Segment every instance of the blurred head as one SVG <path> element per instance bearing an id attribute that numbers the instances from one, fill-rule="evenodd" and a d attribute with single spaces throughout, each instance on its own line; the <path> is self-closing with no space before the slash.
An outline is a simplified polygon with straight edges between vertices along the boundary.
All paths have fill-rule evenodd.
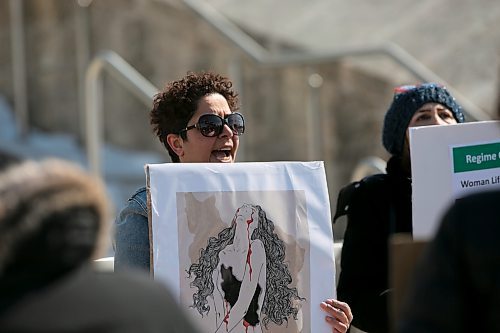
<path id="1" fill-rule="evenodd" d="M 407 129 L 412 126 L 443 125 L 459 123 L 465 122 L 461 107 L 445 87 L 435 83 L 425 83 L 417 86 L 403 86 L 395 88 L 395 92 L 393 100 L 385 116 L 382 141 L 384 146 L 389 153 L 399 156 L 403 154 L 405 144 Z"/>
<path id="2" fill-rule="evenodd" d="M 39 274 L 54 274 L 66 272 L 98 257 L 103 249 L 107 235 L 107 201 L 104 188 L 100 182 L 88 175 L 78 167 L 70 163 L 57 160 L 49 160 L 41 162 L 28 161 L 18 164 L 8 169 L 0 175 L 0 275 L 16 272 L 26 272 L 40 267 Z"/>
<path id="3" fill-rule="evenodd" d="M 238 109 L 238 101 L 236 92 L 232 89 L 232 82 L 220 75 L 208 72 L 190 73 L 179 80 L 169 83 L 164 90 L 155 96 L 153 108 L 150 115 L 154 132 L 167 149 L 173 162 L 234 162 L 239 144 L 239 138 L 229 126 L 238 126 L 243 116 L 229 116 Z M 210 130 L 210 126 L 213 128 L 222 123 L 221 131 Z M 220 117 L 207 116 L 203 115 L 216 115 Z"/>
<path id="4" fill-rule="evenodd" d="M 2 150 L 0 150 L 0 171 L 6 169 L 11 166 L 17 163 L 19 163 L 23 160 L 21 158 L 9 152 Z"/>

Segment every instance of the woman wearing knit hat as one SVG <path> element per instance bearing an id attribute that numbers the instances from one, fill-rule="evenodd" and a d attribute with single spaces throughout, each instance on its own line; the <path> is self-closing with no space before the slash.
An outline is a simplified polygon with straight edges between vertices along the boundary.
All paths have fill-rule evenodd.
<path id="1" fill-rule="evenodd" d="M 500 215 L 498 211 L 500 200 L 500 189 L 491 189 L 471 194 L 454 201 L 443 215 L 435 236 L 427 245 L 415 268 L 412 281 L 408 286 L 406 299 L 400 310 L 395 332 L 400 333 L 438 332 L 443 333 L 482 332 L 500 332 L 500 322 L 497 317 L 500 310 L 500 277 L 498 266 L 500 259 L 500 243 L 498 237 L 500 233 Z M 499 85 L 497 104 L 497 120 L 500 120 L 500 87 Z M 478 315 L 468 315 L 472 306 Z"/>
<path id="2" fill-rule="evenodd" d="M 383 128 L 382 142 L 387 151 L 392 155 L 387 164 L 387 173 L 369 176 L 358 182 L 351 183 L 340 191 L 334 220 L 340 216 L 347 215 L 348 222 L 345 234 L 341 259 L 341 269 L 338 287 L 338 299 L 350 304 L 354 315 L 353 326 L 368 332 L 385 332 L 389 331 L 387 298 L 388 288 L 388 244 L 389 236 L 395 233 L 412 233 L 411 192 L 411 170 L 408 137 L 409 127 L 418 126 L 455 124 L 465 122 L 461 107 L 445 87 L 434 83 L 425 83 L 417 86 L 403 86 L 396 88 L 393 100 L 385 116 Z"/>

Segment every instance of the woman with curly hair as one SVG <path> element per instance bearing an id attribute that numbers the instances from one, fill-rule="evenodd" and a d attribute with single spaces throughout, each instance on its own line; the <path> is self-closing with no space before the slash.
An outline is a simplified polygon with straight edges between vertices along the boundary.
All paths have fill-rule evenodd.
<path id="1" fill-rule="evenodd" d="M 238 99 L 232 83 L 227 77 L 211 72 L 191 72 L 178 80 L 170 82 L 165 88 L 154 97 L 153 107 L 150 113 L 150 122 L 157 137 L 167 150 L 173 163 L 209 162 L 214 163 L 234 163 L 239 145 L 239 137 L 245 132 L 245 122 L 243 116 L 238 111 Z M 133 268 L 150 271 L 150 252 L 147 197 L 146 187 L 141 187 L 129 200 L 116 219 L 114 244 L 115 254 L 114 266 L 116 271 Z M 327 314 L 326 319 L 331 326 L 333 332 L 345 332 L 352 318 L 349 305 L 335 300 L 327 300 L 320 305 Z M 252 266 L 252 283 L 255 283 L 258 269 L 270 280 L 282 281 L 284 286 L 260 282 L 260 294 L 276 295 L 282 302 L 285 298 L 274 291 L 266 293 L 265 288 L 276 288 L 281 293 L 289 283 L 286 276 L 279 279 L 274 277 L 282 266 L 270 266 L 269 259 L 265 266 L 259 266 L 257 257 L 266 257 L 255 254 L 249 257 L 254 259 Z M 282 310 L 277 300 L 264 300 L 259 309 L 265 316 L 262 320 L 266 325 L 268 321 L 278 322 L 296 314 L 291 306 L 287 306 L 288 311 Z M 279 246 L 270 244 L 277 241 L 273 238 L 261 238 L 260 233 L 266 234 L 259 226 L 255 237 L 260 240 L 252 239 L 252 252 L 265 251 L 268 258 Z M 237 307 L 232 309 L 233 316 L 227 318 L 229 326 L 234 318 L 238 318 L 235 314 L 240 305 L 235 303 Z M 201 300 L 201 309 L 208 305 Z M 239 274 L 236 278 L 242 278 L 241 272 L 234 272 Z M 263 227 L 267 220 L 262 220 Z M 241 288 L 246 288 L 246 283 Z M 274 259 L 273 263 L 279 263 Z M 249 280 L 251 275 L 247 274 Z"/>
<path id="2" fill-rule="evenodd" d="M 211 237 L 206 248 L 202 250 L 198 262 L 191 265 L 187 272 L 190 276 L 195 275 L 191 286 L 199 289 L 193 296 L 193 306 L 202 315 L 206 315 L 213 311 L 215 315 L 215 332 L 246 332 L 249 326 L 259 329 L 261 322 L 267 328 L 268 323 L 272 322 L 279 325 L 287 322 L 290 317 L 297 321 L 300 307 L 299 302 L 304 299 L 300 297 L 296 288 L 289 287 L 292 279 L 289 269 L 285 263 L 285 245 L 275 232 L 273 222 L 266 217 L 266 213 L 257 205 L 244 204 L 237 210 L 230 227 L 225 228 L 219 233 L 217 238 Z"/>
<path id="3" fill-rule="evenodd" d="M 239 136 L 244 133 L 245 125 L 243 116 L 238 112 L 238 101 L 236 92 L 232 89 L 232 82 L 223 76 L 208 72 L 200 73 L 189 73 L 181 79 L 170 83 L 154 97 L 153 107 L 150 113 L 150 121 L 154 131 L 159 140 L 165 147 L 174 163 L 208 162 L 217 163 L 234 163 L 239 145 Z M 146 187 L 141 187 L 129 200 L 118 216 L 115 222 L 115 270 L 121 270 L 125 268 L 137 268 L 145 270 L 150 270 L 150 250 Z"/>

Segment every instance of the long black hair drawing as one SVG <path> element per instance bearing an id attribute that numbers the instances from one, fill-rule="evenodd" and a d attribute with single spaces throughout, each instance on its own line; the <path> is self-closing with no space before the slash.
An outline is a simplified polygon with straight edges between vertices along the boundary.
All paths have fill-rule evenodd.
<path id="1" fill-rule="evenodd" d="M 190 285 L 198 290 L 193 295 L 193 306 L 201 316 L 214 316 L 214 332 L 247 332 L 248 327 L 261 330 L 260 323 L 267 327 L 270 322 L 280 325 L 287 324 L 290 318 L 297 320 L 301 302 L 305 299 L 300 297 L 297 289 L 289 286 L 292 282 L 292 277 L 285 261 L 285 244 L 274 231 L 274 223 L 266 217 L 265 211 L 258 205 L 243 204 L 236 212 L 230 227 L 225 228 L 215 237 L 209 237 L 207 247 L 201 250 L 198 261 L 192 264 L 187 271 L 189 279 L 195 276 Z"/>

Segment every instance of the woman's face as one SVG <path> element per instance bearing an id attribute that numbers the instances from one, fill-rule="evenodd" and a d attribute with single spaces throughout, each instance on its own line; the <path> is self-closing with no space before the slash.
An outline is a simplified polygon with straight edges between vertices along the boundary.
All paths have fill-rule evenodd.
<path id="1" fill-rule="evenodd" d="M 255 227 L 256 227 L 256 223 L 252 223 L 257 221 L 257 214 L 254 208 L 250 205 L 245 204 L 239 208 L 238 209 L 236 213 L 236 223 L 250 227 L 250 226 Z"/>
<path id="2" fill-rule="evenodd" d="M 442 105 L 438 103 L 427 103 L 418 109 L 411 119 L 408 127 L 422 126 L 435 125 L 443 125 L 456 124 L 457 122 L 453 114 L 449 109 Z"/>
<path id="3" fill-rule="evenodd" d="M 220 135 L 213 137 L 207 137 L 202 135 L 200 131 L 196 128 L 186 131 L 186 141 L 180 135 L 174 134 L 170 134 L 167 138 L 169 144 L 179 157 L 180 161 L 184 163 L 197 162 L 226 163 L 234 163 L 239 144 L 239 137 L 233 134 L 232 130 L 225 124 L 223 130 Z M 226 100 L 221 94 L 211 94 L 200 99 L 197 110 L 187 124 L 189 126 L 196 124 L 200 116 L 207 114 L 216 114 L 223 118 L 232 113 Z"/>
<path id="4" fill-rule="evenodd" d="M 419 108 L 415 113 L 411 119 L 406 130 L 406 138 L 404 146 L 403 154 L 409 155 L 410 151 L 409 143 L 410 141 L 410 127 L 420 126 L 439 125 L 447 125 L 456 124 L 457 121 L 450 110 L 441 104 L 437 103 L 426 103 Z"/>
<path id="5" fill-rule="evenodd" d="M 443 125 L 458 124 L 453 114 L 449 109 L 442 105 L 438 103 L 426 103 L 421 107 L 417 110 L 411 119 L 406 132 L 406 138 L 408 141 L 409 135 L 409 128 L 419 126 L 439 125 Z"/>

